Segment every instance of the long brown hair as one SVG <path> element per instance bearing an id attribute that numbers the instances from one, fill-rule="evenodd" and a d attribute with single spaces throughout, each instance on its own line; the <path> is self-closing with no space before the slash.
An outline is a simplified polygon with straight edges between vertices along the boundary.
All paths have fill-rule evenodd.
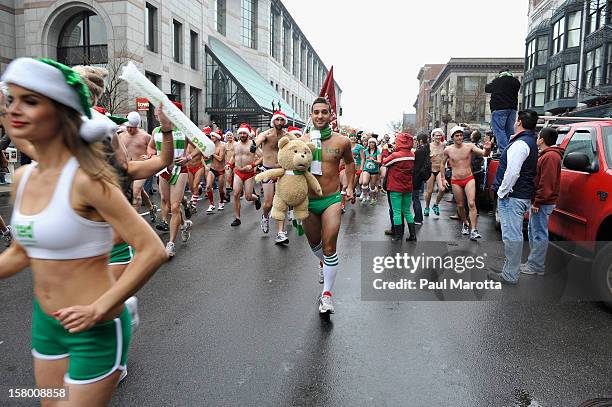
<path id="1" fill-rule="evenodd" d="M 109 163 L 109 158 L 101 142 L 89 143 L 85 142 L 79 135 L 79 130 L 83 121 L 80 114 L 75 110 L 57 102 L 54 102 L 58 115 L 62 140 L 72 155 L 76 157 L 82 170 L 94 181 L 101 181 L 105 192 L 107 184 L 119 186 L 117 174 L 113 168 Z"/>

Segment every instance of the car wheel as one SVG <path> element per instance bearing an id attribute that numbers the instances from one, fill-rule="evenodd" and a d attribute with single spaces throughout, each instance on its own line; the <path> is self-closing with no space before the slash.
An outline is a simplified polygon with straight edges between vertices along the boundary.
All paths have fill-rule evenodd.
<path id="1" fill-rule="evenodd" d="M 597 298 L 604 302 L 612 310 L 612 241 L 600 247 L 599 249 L 592 267 L 592 282 Z"/>

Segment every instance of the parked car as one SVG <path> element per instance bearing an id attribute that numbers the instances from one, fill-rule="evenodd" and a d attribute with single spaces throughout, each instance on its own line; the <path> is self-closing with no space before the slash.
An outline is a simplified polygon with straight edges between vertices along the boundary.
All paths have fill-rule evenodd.
<path id="1" fill-rule="evenodd" d="M 573 245 L 564 244 L 556 246 L 568 255 L 592 262 L 591 279 L 599 298 L 603 299 L 608 305 L 612 306 L 612 195 L 612 123 L 611 119 L 575 123 L 558 127 L 559 137 L 557 144 L 565 148 L 561 173 L 560 192 L 556 207 L 551 216 L 549 223 L 550 240 L 560 240 L 573 243 Z M 499 164 L 498 160 L 492 159 L 488 164 L 486 191 L 495 206 L 496 199 L 490 188 Z M 495 209 L 497 224 L 499 218 Z"/>

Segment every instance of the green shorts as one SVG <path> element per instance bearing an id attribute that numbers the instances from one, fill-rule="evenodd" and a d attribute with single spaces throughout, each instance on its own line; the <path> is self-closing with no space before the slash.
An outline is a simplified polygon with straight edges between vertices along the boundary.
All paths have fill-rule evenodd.
<path id="1" fill-rule="evenodd" d="M 124 242 L 122 242 L 114 245 L 111 251 L 109 262 L 108 265 L 124 265 L 128 264 L 132 262 L 134 256 L 134 252 L 131 246 Z"/>
<path id="2" fill-rule="evenodd" d="M 314 214 L 319 216 L 322 215 L 327 208 L 334 204 L 342 202 L 340 191 L 335 193 L 326 197 L 318 198 L 309 198 L 308 210 Z"/>
<path id="3" fill-rule="evenodd" d="M 100 323 L 85 331 L 73 334 L 69 333 L 56 319 L 46 314 L 35 298 L 32 322 L 32 354 L 35 358 L 45 360 L 57 360 L 69 357 L 68 370 L 64 378 L 65 383 L 78 384 L 89 384 L 103 379 L 109 376 L 117 370 L 124 370 L 126 367 L 128 350 L 131 337 L 131 319 L 126 307 L 119 317 L 114 320 Z"/>

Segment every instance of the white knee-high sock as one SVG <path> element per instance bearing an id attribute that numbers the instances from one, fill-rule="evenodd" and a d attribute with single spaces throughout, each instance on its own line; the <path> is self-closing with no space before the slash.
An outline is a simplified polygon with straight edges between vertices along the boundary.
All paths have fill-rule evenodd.
<path id="1" fill-rule="evenodd" d="M 339 267 L 339 259 L 336 252 L 332 256 L 324 256 L 324 263 L 323 268 L 324 282 L 323 293 L 327 292 L 327 291 L 331 292 L 334 284 Z"/>
<path id="2" fill-rule="evenodd" d="M 313 247 L 311 247 L 311 249 L 314 255 L 322 262 L 324 261 L 323 250 L 322 246 L 322 242 L 320 242 L 317 246 Z"/>

